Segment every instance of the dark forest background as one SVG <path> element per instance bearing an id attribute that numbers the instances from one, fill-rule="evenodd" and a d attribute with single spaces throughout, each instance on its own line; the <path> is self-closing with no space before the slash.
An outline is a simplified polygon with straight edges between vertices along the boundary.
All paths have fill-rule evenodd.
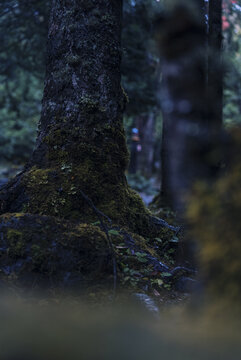
<path id="1" fill-rule="evenodd" d="M 31 154 L 35 141 L 37 124 L 40 116 L 43 87 L 45 72 L 45 48 L 48 28 L 49 8 L 49 3 L 45 1 L 10 1 L 2 0 L 0 7 L 0 31 L 1 35 L 0 68 L 0 119 L 1 123 L 0 144 L 1 168 L 8 166 L 24 164 Z M 134 156 L 138 158 L 131 163 L 132 167 L 130 172 L 139 174 L 130 177 L 131 184 L 139 189 L 146 188 L 151 184 L 147 180 L 154 175 L 160 178 L 161 164 L 160 158 L 161 148 L 162 117 L 159 88 L 162 70 L 154 38 L 153 18 L 160 13 L 164 5 L 164 1 L 147 0 L 131 1 L 125 0 L 124 6 L 122 42 L 123 46 L 122 73 L 122 84 L 129 99 L 125 114 L 125 125 L 128 145 L 131 150 L 132 138 L 140 145 Z M 237 1 L 224 0 L 223 5 L 223 33 L 224 81 L 224 94 L 223 121 L 225 127 L 240 123 L 241 74 L 240 65 L 240 26 L 241 8 Z M 135 138 L 132 128 L 138 129 L 139 133 Z"/>

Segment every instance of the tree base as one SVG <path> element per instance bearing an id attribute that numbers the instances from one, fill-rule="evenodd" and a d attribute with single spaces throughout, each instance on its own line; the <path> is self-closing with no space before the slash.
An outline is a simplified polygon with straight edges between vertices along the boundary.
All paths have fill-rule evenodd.
<path id="1" fill-rule="evenodd" d="M 15 214 L 5 214 L 0 217 L 1 249 L 0 265 L 3 281 L 10 282 L 27 289 L 38 288 L 49 288 L 53 287 L 68 288 L 78 288 L 78 292 L 87 288 L 99 282 L 109 283 L 112 278 L 112 265 L 110 253 L 104 232 L 103 232 L 96 226 L 84 224 L 74 224 L 67 221 L 62 221 L 54 217 L 17 213 Z"/>
<path id="2" fill-rule="evenodd" d="M 114 184 L 101 182 L 97 171 L 88 178 L 87 170 L 83 165 L 79 167 L 58 169 L 59 167 L 42 169 L 33 167 L 19 175 L 8 184 L 0 193 L 2 214 L 0 218 L 0 232 L 2 236 L 1 242 L 0 265 L 4 281 L 11 281 L 27 288 L 35 286 L 44 287 L 72 287 L 76 286 L 80 289 L 91 287 L 98 283 L 114 286 L 117 271 L 122 272 L 121 265 L 126 257 L 124 253 L 117 265 L 114 258 L 118 252 L 118 245 L 124 242 L 134 258 L 134 262 L 141 265 L 137 272 L 142 271 L 143 265 L 139 257 L 140 252 L 146 256 L 153 267 L 158 267 L 168 243 L 177 229 L 164 221 L 152 216 L 151 212 L 146 208 L 139 195 L 129 187 L 124 177 Z M 113 240 L 108 233 L 112 230 L 116 233 Z M 166 268 L 160 269 L 165 272 Z"/>

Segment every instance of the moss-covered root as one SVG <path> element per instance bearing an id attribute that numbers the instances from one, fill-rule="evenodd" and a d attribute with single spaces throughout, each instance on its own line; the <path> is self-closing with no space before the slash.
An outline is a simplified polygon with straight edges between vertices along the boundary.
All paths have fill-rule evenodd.
<path id="1" fill-rule="evenodd" d="M 66 287 L 77 288 L 84 291 L 93 286 L 102 284 L 105 286 L 112 282 L 112 266 L 111 259 L 105 235 L 98 227 L 92 225 L 82 224 L 76 225 L 67 221 L 61 221 L 53 217 L 18 213 L 13 214 L 7 214 L 0 216 L 0 276 L 2 281 L 8 282 L 8 280 L 28 289 L 34 287 L 40 288 L 61 287 Z"/>
<path id="2" fill-rule="evenodd" d="M 95 207 L 112 219 L 113 223 L 126 227 L 132 232 L 147 237 L 157 237 L 165 230 L 165 226 L 156 222 L 138 194 L 128 186 L 128 185 L 123 175 L 120 179 L 109 182 L 103 180 L 103 176 L 103 172 L 87 162 L 87 166 L 83 163 L 77 166 L 70 163 L 63 163 L 54 167 L 41 169 L 34 166 L 23 174 L 14 184 L 10 183 L 6 191 L 0 192 L 0 213 L 10 213 L 20 212 L 50 216 L 55 216 L 62 219 L 84 223 L 92 223 L 98 221 L 96 213 L 83 196 L 83 192 L 92 201 Z M 111 179 L 111 171 L 104 174 L 107 179 Z"/>

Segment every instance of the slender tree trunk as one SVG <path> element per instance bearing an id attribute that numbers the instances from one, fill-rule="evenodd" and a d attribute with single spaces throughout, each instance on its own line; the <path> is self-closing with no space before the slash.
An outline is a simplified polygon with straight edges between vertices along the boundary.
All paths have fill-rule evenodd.
<path id="1" fill-rule="evenodd" d="M 209 50 L 208 57 L 208 94 L 209 104 L 208 109 L 210 122 L 215 130 L 215 126 L 218 131 L 219 131 L 222 124 L 223 93 L 223 84 L 222 57 L 221 53 L 222 49 L 222 0 L 209 0 L 208 25 L 208 46 Z M 215 106 L 212 104 L 215 103 Z"/>
<path id="2" fill-rule="evenodd" d="M 163 118 L 162 129 L 161 150 L 161 187 L 158 202 L 161 207 L 163 206 L 166 207 L 171 207 L 171 196 L 169 187 L 168 166 L 170 162 L 168 148 L 168 124 L 169 126 L 167 119 L 164 115 Z"/>
<path id="3" fill-rule="evenodd" d="M 117 222 L 127 224 L 132 228 L 136 228 L 136 213 L 148 215 L 140 198 L 128 187 L 124 173 L 128 163 L 128 154 L 122 122 L 122 115 L 126 100 L 120 84 L 122 0 L 53 0 L 47 43 L 47 67 L 41 117 L 35 151 L 23 173 L 13 180 L 0 194 L 1 213 L 12 212 L 28 212 L 34 214 L 57 216 L 61 218 L 74 219 L 85 222 L 96 218 L 95 214 L 83 198 L 82 191 L 90 198 L 96 206 Z"/>

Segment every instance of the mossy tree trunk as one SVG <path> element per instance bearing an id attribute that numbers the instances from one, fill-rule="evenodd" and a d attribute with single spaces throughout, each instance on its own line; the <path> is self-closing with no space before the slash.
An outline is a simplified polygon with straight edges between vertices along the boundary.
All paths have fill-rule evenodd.
<path id="1" fill-rule="evenodd" d="M 47 46 L 47 65 L 41 117 L 35 149 L 31 159 L 21 174 L 7 185 L 0 193 L 1 213 L 12 212 L 26 212 L 34 214 L 49 215 L 85 222 L 95 220 L 95 213 L 81 196 L 81 192 L 85 193 L 97 207 L 108 215 L 115 221 L 136 228 L 137 214 L 148 215 L 141 200 L 128 186 L 124 173 L 129 159 L 122 122 L 122 115 L 126 100 L 126 96 L 120 84 L 122 0 L 115 1 L 111 0 L 53 0 L 49 28 Z"/>
<path id="2" fill-rule="evenodd" d="M 117 275 L 117 265 L 114 246 L 109 231 L 119 225 L 114 236 L 117 243 L 125 241 L 132 247 L 135 241 L 131 234 L 145 243 L 140 235 L 155 239 L 161 236 L 165 239 L 171 238 L 177 229 L 154 217 L 145 207 L 140 197 L 128 186 L 125 176 L 129 155 L 127 150 L 122 120 L 122 115 L 125 104 L 125 95 L 120 83 L 122 0 L 53 0 L 48 37 L 47 52 L 47 67 L 41 117 L 35 150 L 24 171 L 6 185 L 0 193 L 0 281 L 12 282 L 25 287 L 64 287 L 68 286 L 85 291 L 102 283 L 106 286 L 111 282 L 115 292 Z M 106 215 L 110 217 L 105 225 Z"/>

